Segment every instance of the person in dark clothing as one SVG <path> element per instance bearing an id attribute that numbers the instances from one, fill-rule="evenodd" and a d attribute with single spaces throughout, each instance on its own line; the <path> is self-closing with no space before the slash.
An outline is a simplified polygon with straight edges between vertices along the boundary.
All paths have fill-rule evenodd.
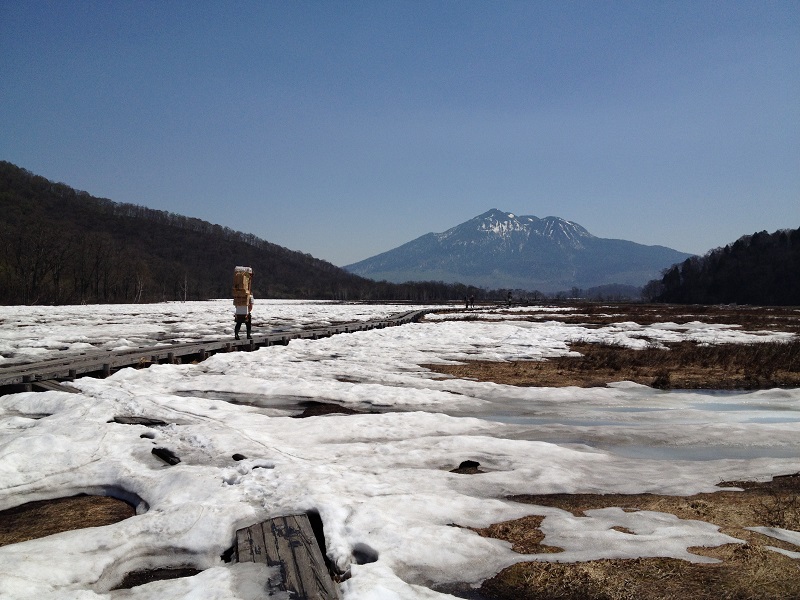
<path id="1" fill-rule="evenodd" d="M 236 340 L 240 339 L 239 333 L 242 323 L 244 323 L 246 327 L 246 333 L 247 339 L 251 339 L 251 315 L 254 302 L 252 295 L 249 295 L 247 305 L 245 306 L 236 306 L 235 321 L 236 323 L 234 331 Z"/>

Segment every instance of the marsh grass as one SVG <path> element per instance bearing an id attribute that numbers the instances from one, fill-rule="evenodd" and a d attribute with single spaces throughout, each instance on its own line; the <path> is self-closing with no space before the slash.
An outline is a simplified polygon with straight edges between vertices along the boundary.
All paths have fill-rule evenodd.
<path id="1" fill-rule="evenodd" d="M 748 545 L 725 548 L 737 560 L 714 565 L 698 564 L 667 558 L 644 558 L 628 560 L 604 560 L 581 563 L 518 563 L 484 584 L 480 590 L 485 597 L 502 600 L 797 600 L 800 586 L 792 560 L 760 547 Z"/>
<path id="2" fill-rule="evenodd" d="M 693 342 L 680 342 L 636 350 L 608 344 L 581 342 L 572 344 L 570 349 L 580 353 L 581 357 L 564 357 L 538 361 L 511 361 L 507 362 L 471 361 L 456 365 L 422 365 L 433 371 L 452 376 L 512 385 L 557 387 L 564 386 L 594 387 L 617 381 L 626 380 L 662 389 L 757 389 L 800 386 L 800 341 L 800 335 L 785 342 L 770 341 L 742 344 L 701 344 Z M 578 324 L 590 328 L 625 322 L 635 322 L 641 325 L 666 322 L 687 323 L 696 321 L 739 325 L 741 330 L 758 332 L 777 331 L 800 334 L 800 309 L 789 307 L 740 307 L 655 305 L 636 304 L 614 305 L 588 304 L 574 306 L 575 311 L 559 313 L 513 313 L 514 319 L 551 320 Z M 480 320 L 480 313 L 468 314 L 469 320 Z"/>
<path id="3" fill-rule="evenodd" d="M 470 361 L 455 365 L 423 365 L 433 371 L 452 376 L 511 385 L 555 387 L 569 386 L 590 387 L 601 386 L 611 382 L 626 380 L 662 389 L 759 389 L 800 386 L 800 340 L 784 342 L 767 342 L 744 344 L 701 345 L 691 342 L 672 343 L 665 348 L 651 347 L 639 350 L 610 345 L 585 343 L 572 344 L 571 349 L 580 353 L 581 357 L 562 357 L 541 361 L 514 361 L 503 363 L 487 361 Z"/>
<path id="4" fill-rule="evenodd" d="M 81 495 L 71 497 L 26 503 L 0 512 L 0 546 L 31 540 L 74 529 L 109 525 L 136 515 L 135 508 L 126 502 L 111 497 Z"/>
<path id="5" fill-rule="evenodd" d="M 481 590 L 484 596 L 504 600 L 581 600 L 729 599 L 800 599 L 800 567 L 795 560 L 768 549 L 772 546 L 798 551 L 794 546 L 746 529 L 753 526 L 785 527 L 797 523 L 800 516 L 797 498 L 800 491 L 800 474 L 776 477 L 770 482 L 724 482 L 719 485 L 741 487 L 743 491 L 723 491 L 686 497 L 645 494 L 634 495 L 562 494 L 515 496 L 512 500 L 543 506 L 558 507 L 581 517 L 588 509 L 618 506 L 628 511 L 645 510 L 671 513 L 683 519 L 703 520 L 719 526 L 722 532 L 742 540 L 743 544 L 731 544 L 710 548 L 690 547 L 690 552 L 720 560 L 716 564 L 701 564 L 668 558 L 611 559 L 574 563 L 534 562 L 516 564 L 484 583 Z M 531 516 L 475 530 L 481 535 L 507 540 L 515 551 L 530 554 L 559 552 L 559 548 L 544 544 L 544 537 L 538 529 L 544 517 Z"/>
<path id="6" fill-rule="evenodd" d="M 782 331 L 800 333 L 800 307 L 777 307 L 698 305 L 636 304 L 629 303 L 619 304 L 585 303 L 571 305 L 572 311 L 559 313 L 525 312 L 514 312 L 515 318 L 522 318 L 530 320 L 553 320 L 567 323 L 598 327 L 623 321 L 632 321 L 642 325 L 669 322 L 681 323 L 700 322 L 716 324 L 737 325 L 744 329 L 754 331 Z"/>

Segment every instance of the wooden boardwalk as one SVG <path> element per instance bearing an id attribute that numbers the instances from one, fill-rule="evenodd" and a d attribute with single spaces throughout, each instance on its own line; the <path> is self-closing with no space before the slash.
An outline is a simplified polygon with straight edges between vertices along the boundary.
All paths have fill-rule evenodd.
<path id="1" fill-rule="evenodd" d="M 414 310 L 392 315 L 384 319 L 351 322 L 327 327 L 308 329 L 291 333 L 253 334 L 252 339 L 241 339 L 221 338 L 201 340 L 191 342 L 121 350 L 93 351 L 67 355 L 38 361 L 0 367 L 0 395 L 20 391 L 55 389 L 70 391 L 68 386 L 58 384 L 85 375 L 105 377 L 120 369 L 128 367 L 145 367 L 155 364 L 171 364 L 200 361 L 217 352 L 251 351 L 264 346 L 285 345 L 294 339 L 319 339 L 338 334 L 397 326 L 416 321 L 429 310 Z"/>
<path id="2" fill-rule="evenodd" d="M 306 514 L 297 514 L 278 517 L 237 531 L 236 554 L 238 562 L 252 562 L 264 564 L 277 568 L 275 575 L 269 578 L 267 595 L 274 591 L 289 591 L 293 600 L 334 600 L 340 598 L 338 588 L 332 579 L 326 565 L 319 545 Z"/>

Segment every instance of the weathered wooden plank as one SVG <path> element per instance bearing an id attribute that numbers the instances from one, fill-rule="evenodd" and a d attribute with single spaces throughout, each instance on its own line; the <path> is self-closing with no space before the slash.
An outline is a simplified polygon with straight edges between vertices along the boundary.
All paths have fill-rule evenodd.
<path id="1" fill-rule="evenodd" d="M 293 515 L 285 518 L 286 547 L 294 560 L 286 565 L 287 588 L 302 590 L 308 598 L 329 598 L 331 593 L 336 594 L 337 590 L 331 579 L 310 524 L 306 515 Z"/>
<path id="2" fill-rule="evenodd" d="M 78 389 L 68 385 L 60 384 L 54 381 L 48 380 L 43 381 L 37 381 L 32 383 L 33 390 L 50 391 L 59 391 L 73 393 L 80 393 Z"/>
<path id="3" fill-rule="evenodd" d="M 270 579 L 271 588 L 290 592 L 295 600 L 331 600 L 340 598 L 338 589 L 329 574 L 309 521 L 305 514 L 277 517 L 265 522 L 237 531 L 237 550 L 239 562 L 257 562 L 280 567 L 279 579 Z"/>
<path id="4" fill-rule="evenodd" d="M 272 528 L 273 520 L 258 524 L 258 530 L 262 533 L 264 544 L 264 559 L 269 566 L 281 566 L 281 578 L 285 577 L 285 573 L 283 571 L 283 566 L 281 562 L 281 558 Z"/>
<path id="5" fill-rule="evenodd" d="M 267 563 L 264 545 L 265 547 L 263 532 L 261 528 L 261 523 L 257 525 L 237 531 L 237 554 L 239 562 L 246 562 Z"/>
<path id="6" fill-rule="evenodd" d="M 251 528 L 237 530 L 236 541 L 236 550 L 235 555 L 237 558 L 238 562 L 258 562 L 252 558 L 253 549 L 252 548 L 252 533 Z"/>
<path id="7" fill-rule="evenodd" d="M 308 562 L 307 553 L 294 551 L 296 545 L 303 549 L 304 539 L 300 530 L 292 530 L 293 521 L 292 517 L 280 517 L 269 521 L 271 537 L 274 542 L 274 549 L 279 559 L 282 558 L 283 576 L 285 589 L 292 591 L 303 597 L 307 596 L 302 574 L 307 571 L 306 566 Z"/>

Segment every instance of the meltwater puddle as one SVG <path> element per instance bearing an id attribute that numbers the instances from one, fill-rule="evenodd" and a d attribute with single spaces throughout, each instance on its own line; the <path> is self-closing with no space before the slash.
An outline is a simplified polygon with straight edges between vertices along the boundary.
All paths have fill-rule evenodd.
<path id="1" fill-rule="evenodd" d="M 800 447 L 742 446 L 706 446 L 657 447 L 641 445 L 621 445 L 604 447 L 598 445 L 599 449 L 627 458 L 674 461 L 678 460 L 689 461 L 706 461 L 730 459 L 741 460 L 763 458 L 800 458 Z"/>
<path id="2" fill-rule="evenodd" d="M 800 458 L 800 434 L 794 436 L 791 432 L 800 422 L 800 406 L 792 396 L 778 391 L 751 392 L 706 390 L 698 391 L 677 390 L 656 395 L 631 396 L 629 401 L 619 402 L 620 398 L 595 397 L 587 396 L 584 402 L 569 398 L 561 408 L 555 402 L 497 403 L 483 414 L 460 414 L 510 426 L 504 437 L 552 443 L 565 446 L 579 445 L 626 458 L 677 461 L 745 460 L 765 458 Z M 759 427 L 746 436 L 742 433 L 742 428 L 752 424 Z M 722 434 L 729 428 L 730 435 Z"/>

